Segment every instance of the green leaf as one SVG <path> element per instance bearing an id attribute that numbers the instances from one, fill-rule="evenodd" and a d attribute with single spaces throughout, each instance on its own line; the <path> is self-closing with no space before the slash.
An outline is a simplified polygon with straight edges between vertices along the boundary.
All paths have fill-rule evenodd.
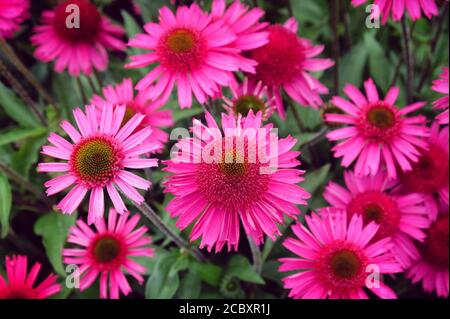
<path id="1" fill-rule="evenodd" d="M 192 272 L 188 272 L 181 282 L 178 294 L 178 297 L 182 299 L 197 299 L 200 297 L 201 291 L 201 279 L 196 273 Z"/>
<path id="2" fill-rule="evenodd" d="M 43 240 L 42 241 L 46 251 L 46 253 L 55 271 L 62 276 L 65 276 L 65 273 L 62 262 L 62 250 L 66 241 L 69 229 L 75 222 L 76 218 L 76 214 L 66 215 L 60 213 L 52 212 L 39 218 L 34 227 L 34 231 L 37 235 L 42 236 Z"/>
<path id="3" fill-rule="evenodd" d="M 313 194 L 317 191 L 320 186 L 324 184 L 325 181 L 329 175 L 330 168 L 331 168 L 330 164 L 327 164 L 317 170 L 310 172 L 305 175 L 305 181 L 300 185 L 304 188 L 310 193 Z"/>
<path id="4" fill-rule="evenodd" d="M 29 138 L 41 137 L 47 134 L 47 129 L 43 127 L 36 127 L 34 128 L 17 128 L 11 129 L 7 131 L 2 131 L 0 134 L 0 146 L 3 145 Z"/>
<path id="5" fill-rule="evenodd" d="M 375 33 L 366 33 L 364 38 L 364 42 L 367 48 L 369 61 L 369 67 L 370 73 L 376 83 L 386 92 L 390 84 L 392 69 L 390 66 L 390 63 L 385 54 L 384 50 L 375 37 Z"/>
<path id="6" fill-rule="evenodd" d="M 233 276 L 243 281 L 259 284 L 265 284 L 264 279 L 255 271 L 253 267 L 245 256 L 239 255 L 234 255 L 230 260 L 227 267 L 226 274 Z"/>
<path id="7" fill-rule="evenodd" d="M 0 172 L 0 220 L 1 232 L 0 234 L 2 238 L 6 237 L 8 233 L 9 229 L 9 219 L 11 210 L 12 200 L 12 194 L 11 187 L 7 178 L 4 174 Z"/>
<path id="8" fill-rule="evenodd" d="M 145 295 L 147 299 L 171 299 L 176 293 L 180 284 L 179 271 L 185 268 L 184 266 L 180 266 L 180 260 L 187 257 L 184 255 L 179 255 L 179 251 L 176 250 L 160 258 L 152 274 L 147 281 Z"/>
<path id="9" fill-rule="evenodd" d="M 38 161 L 39 157 L 39 152 L 42 146 L 46 141 L 47 137 L 45 136 L 40 137 L 32 138 L 23 143 L 20 148 L 17 152 L 13 154 L 12 164 L 12 168 L 16 171 L 23 176 L 28 179 L 29 177 L 30 168 Z"/>
<path id="10" fill-rule="evenodd" d="M 368 50 L 365 43 L 360 43 L 353 47 L 351 51 L 342 58 L 340 69 L 339 78 L 341 90 L 345 84 L 349 83 L 354 85 L 359 88 L 362 84 L 364 71 L 368 57 Z"/>
<path id="11" fill-rule="evenodd" d="M 18 98 L 13 91 L 9 89 L 0 82 L 0 106 L 2 106 L 6 114 L 20 125 L 24 127 L 34 127 L 39 125 L 39 122 L 23 101 Z"/>
<path id="12" fill-rule="evenodd" d="M 203 263 L 193 262 L 192 261 L 191 266 L 192 271 L 196 273 L 202 280 L 212 286 L 217 287 L 221 284 L 220 283 L 223 273 L 223 269 L 220 267 L 216 265 L 208 263 Z"/>

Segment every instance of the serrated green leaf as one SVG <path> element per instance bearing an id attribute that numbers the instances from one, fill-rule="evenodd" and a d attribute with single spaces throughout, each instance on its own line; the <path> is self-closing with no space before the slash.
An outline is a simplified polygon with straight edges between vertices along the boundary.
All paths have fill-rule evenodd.
<path id="1" fill-rule="evenodd" d="M 0 222 L 1 230 L 0 234 L 2 238 L 6 237 L 9 231 L 9 219 L 11 211 L 12 201 L 12 193 L 10 184 L 7 178 L 4 174 L 0 172 Z"/>
<path id="2" fill-rule="evenodd" d="M 46 251 L 47 256 L 55 271 L 62 276 L 65 276 L 65 273 L 62 261 L 62 250 L 66 241 L 69 228 L 76 222 L 76 214 L 66 215 L 60 213 L 52 212 L 39 218 L 34 226 L 34 233 L 42 237 L 42 241 Z"/>

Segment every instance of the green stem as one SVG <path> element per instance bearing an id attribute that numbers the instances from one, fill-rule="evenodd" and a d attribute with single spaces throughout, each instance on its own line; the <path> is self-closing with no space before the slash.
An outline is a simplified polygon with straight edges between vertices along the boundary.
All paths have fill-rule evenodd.
<path id="1" fill-rule="evenodd" d="M 254 243 L 253 239 L 249 236 L 247 236 L 247 237 L 252 255 L 253 261 L 253 266 L 255 270 L 258 274 L 261 274 L 262 272 L 263 263 L 262 258 L 261 252 L 258 246 Z"/>
<path id="2" fill-rule="evenodd" d="M 80 77 L 75 77 L 76 82 L 82 98 L 82 101 L 83 105 L 87 105 L 87 96 L 84 90 L 83 86 L 81 82 Z"/>
<path id="3" fill-rule="evenodd" d="M 9 46 L 5 40 L 0 37 L 0 47 L 6 56 L 10 61 L 24 77 L 36 90 L 47 102 L 50 105 L 58 112 L 58 106 L 55 99 L 51 96 L 35 77 L 31 71 L 27 68 L 16 54 L 13 49 Z"/>
<path id="4" fill-rule="evenodd" d="M 11 73 L 8 69 L 6 65 L 0 59 L 0 74 L 6 79 L 13 89 L 26 103 L 39 120 L 43 126 L 47 126 L 47 122 L 45 117 L 36 105 L 34 101 L 20 83 Z"/>
<path id="5" fill-rule="evenodd" d="M 190 247 L 189 243 L 180 236 L 172 231 L 171 229 L 166 226 L 158 214 L 145 202 L 139 205 L 132 200 L 127 197 L 120 189 L 118 189 L 121 194 L 128 198 L 133 205 L 157 228 L 166 236 L 172 240 L 177 246 L 190 252 L 198 261 L 206 263 L 207 259 L 199 249 L 195 247 Z"/>

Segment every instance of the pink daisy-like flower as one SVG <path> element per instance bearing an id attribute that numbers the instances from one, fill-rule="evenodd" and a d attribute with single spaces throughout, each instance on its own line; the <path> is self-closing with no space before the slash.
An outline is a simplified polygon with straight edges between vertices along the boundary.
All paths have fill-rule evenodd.
<path id="1" fill-rule="evenodd" d="M 391 190 L 395 183 L 388 179 L 384 172 L 380 172 L 374 176 L 357 177 L 353 172 L 348 171 L 344 173 L 345 182 L 347 189 L 331 181 L 326 188 L 323 196 L 332 207 L 345 210 L 350 218 L 354 215 L 361 215 L 363 220 L 364 224 L 374 222 L 381 225 L 374 240 L 390 237 L 393 243 L 391 251 L 399 263 L 405 268 L 409 266 L 413 260 L 418 258 L 419 254 L 415 248 L 412 240 L 424 241 L 425 237 L 424 229 L 428 228 L 430 224 L 427 212 L 422 205 L 424 198 L 419 194 L 410 193 L 406 195 L 395 194 Z"/>
<path id="2" fill-rule="evenodd" d="M 123 121 L 123 125 L 137 113 L 145 115 L 145 117 L 140 125 L 136 130 L 149 126 L 152 128 L 152 134 L 148 137 L 144 143 L 149 144 L 157 144 L 155 151 L 161 151 L 164 146 L 164 143 L 167 143 L 169 139 L 169 135 L 160 128 L 171 126 L 174 124 L 171 110 L 161 110 L 161 105 L 158 103 L 153 103 L 146 98 L 140 93 L 135 96 L 131 79 L 125 79 L 121 83 L 114 86 L 110 85 L 106 86 L 103 90 L 104 98 L 96 95 L 92 98 L 91 102 L 101 109 L 105 107 L 125 105 L 126 109 L 125 115 Z"/>
<path id="3" fill-rule="evenodd" d="M 72 185 L 75 185 L 57 206 L 64 214 L 70 214 L 75 211 L 88 192 L 91 191 L 89 205 L 88 223 L 92 224 L 95 220 L 102 218 L 104 210 L 104 189 L 105 187 L 117 211 L 124 214 L 127 210 L 117 190 L 116 186 L 128 197 L 139 205 L 144 199 L 135 188 L 146 190 L 151 186 L 150 182 L 126 170 L 127 169 L 139 169 L 157 166 L 157 159 L 140 158 L 140 154 L 146 154 L 155 150 L 155 144 L 142 144 L 152 133 L 150 126 L 137 131 L 135 130 L 142 122 L 146 115 L 136 114 L 123 126 L 123 121 L 126 110 L 126 106 L 111 107 L 104 107 L 100 116 L 95 106 L 86 106 L 86 114 L 80 109 L 75 109 L 73 113 L 79 130 L 75 129 L 69 122 L 63 121 L 61 126 L 71 139 L 73 144 L 53 132 L 48 139 L 52 145 L 43 147 L 43 154 L 66 162 L 40 163 L 38 167 L 38 172 L 61 172 L 65 174 L 57 177 L 45 183 L 47 196 L 50 196 L 60 192 Z"/>
<path id="4" fill-rule="evenodd" d="M 154 250 L 148 247 L 151 242 L 151 237 L 145 235 L 148 230 L 145 226 L 135 228 L 141 218 L 137 214 L 129 218 L 129 213 L 119 216 L 115 210 L 110 209 L 107 224 L 104 219 L 99 219 L 95 224 L 96 232 L 81 220 L 77 220 L 77 225 L 72 227 L 67 242 L 82 246 L 77 248 L 68 248 L 63 250 L 64 262 L 68 264 L 79 265 L 80 287 L 81 292 L 89 288 L 98 277 L 100 278 L 100 298 L 118 299 L 121 291 L 126 297 L 132 290 L 125 276 L 125 272 L 137 280 L 141 286 L 144 281 L 143 275 L 146 271 L 144 267 L 132 259 L 132 257 L 154 257 Z"/>
<path id="5" fill-rule="evenodd" d="M 249 57 L 257 62 L 256 73 L 250 77 L 256 82 L 262 81 L 263 85 L 267 86 L 269 90 L 269 97 L 275 97 L 279 114 L 284 118 L 285 113 L 282 96 L 282 88 L 294 100 L 303 105 L 317 108 L 323 104 L 319 94 L 328 94 L 328 89 L 315 78 L 311 76 L 309 72 L 321 71 L 329 68 L 335 64 L 331 59 L 324 59 L 314 58 L 324 50 L 324 46 L 313 46 L 310 40 L 297 37 L 298 23 L 294 18 L 290 18 L 284 25 L 275 25 L 271 26 L 267 29 L 269 33 L 269 44 L 249 52 Z"/>
<path id="6" fill-rule="evenodd" d="M 29 273 L 27 273 L 28 263 L 26 256 L 13 256 L 11 257 L 6 257 L 5 263 L 6 273 L 6 281 L 0 274 L 0 299 L 44 299 L 58 293 L 61 289 L 60 285 L 56 282 L 57 276 L 53 274 L 50 275 L 43 281 L 40 284 L 36 285 L 36 280 L 41 269 L 41 263 L 35 263 Z"/>
<path id="7" fill-rule="evenodd" d="M 229 114 L 233 114 L 236 118 L 240 114 L 245 117 L 251 109 L 255 113 L 262 111 L 263 120 L 267 120 L 272 115 L 276 109 L 274 98 L 269 99 L 267 93 L 267 88 L 262 85 L 262 82 L 254 83 L 245 78 L 242 84 L 234 83 L 231 87 L 232 98 L 231 99 L 225 96 L 223 98 L 225 104 L 223 104 L 224 109 L 228 111 Z"/>
<path id="8" fill-rule="evenodd" d="M 258 7 L 252 8 L 251 9 L 246 5 L 242 4 L 239 0 L 235 0 L 227 9 L 225 0 L 213 0 L 211 13 L 214 19 L 223 19 L 226 23 L 233 31 L 237 37 L 232 46 L 243 51 L 253 50 L 262 46 L 268 43 L 268 32 L 264 31 L 270 23 L 260 23 L 258 22 L 265 14 L 264 10 Z"/>
<path id="9" fill-rule="evenodd" d="M 407 277 L 411 279 L 413 283 L 421 282 L 425 291 L 430 293 L 435 291 L 439 297 L 448 298 L 449 294 L 449 224 L 448 207 L 447 212 L 442 214 L 431 226 L 428 231 L 427 238 L 424 244 L 420 245 L 419 248 L 421 252 L 421 258 L 417 260 L 407 273 Z"/>
<path id="10" fill-rule="evenodd" d="M 20 29 L 20 25 L 24 20 L 28 18 L 29 14 L 29 10 L 30 4 L 29 0 L 0 0 L 0 38 L 8 38 L 12 37 L 15 32 Z"/>
<path id="11" fill-rule="evenodd" d="M 357 175 L 376 175 L 381 168 L 386 165 L 389 178 L 395 179 L 399 168 L 403 171 L 408 171 L 412 169 L 412 163 L 417 162 L 421 149 L 427 148 L 427 144 L 425 138 L 429 135 L 425 116 L 419 116 L 405 117 L 409 114 L 423 107 L 425 103 L 420 101 L 400 109 L 395 105 L 399 92 L 399 88 L 393 87 L 389 90 L 384 100 L 380 100 L 375 84 L 371 78 L 364 83 L 367 97 L 362 94 L 357 88 L 350 84 L 345 85 L 344 92 L 352 101 L 346 100 L 338 96 L 333 97 L 331 103 L 346 114 L 326 114 L 324 119 L 328 122 L 348 125 L 334 130 L 326 136 L 331 141 L 342 141 L 333 148 L 335 158 L 342 157 L 342 165 L 346 168 L 356 161 L 355 171 Z"/>
<path id="12" fill-rule="evenodd" d="M 137 84 L 136 89 L 145 93 L 148 98 L 154 101 L 160 99 L 163 103 L 167 101 L 175 85 L 178 89 L 178 100 L 181 108 L 189 108 L 192 104 L 192 94 L 202 105 L 207 102 L 208 97 L 214 97 L 219 94 L 221 86 L 229 86 L 234 77 L 233 72 L 241 70 L 253 73 L 256 62 L 252 61 L 241 56 L 241 50 L 233 46 L 238 37 L 222 18 L 213 20 L 212 16 L 201 10 L 198 5 L 193 4 L 189 7 L 185 6 L 178 7 L 175 15 L 167 6 L 160 9 L 159 23 L 147 23 L 144 27 L 146 34 L 139 34 L 128 42 L 130 46 L 152 51 L 150 52 L 130 57 L 132 62 L 125 67 L 134 68 L 156 64 L 158 65 Z"/>
<path id="13" fill-rule="evenodd" d="M 440 124 L 447 125 L 449 124 L 449 71 L 448 67 L 442 69 L 442 73 L 439 79 L 434 81 L 432 89 L 439 93 L 445 94 L 446 96 L 439 99 L 434 102 L 433 105 L 435 109 L 446 110 L 436 118 L 440 123 Z"/>
<path id="14" fill-rule="evenodd" d="M 431 134 L 428 141 L 429 145 L 428 149 L 421 151 L 418 162 L 412 165 L 412 170 L 401 175 L 402 185 L 407 192 L 415 192 L 423 194 L 425 201 L 426 211 L 430 214 L 430 218 L 434 220 L 437 216 L 439 209 L 441 205 L 449 206 L 449 130 L 448 126 L 440 129 L 439 123 L 434 122 L 431 127 Z"/>
<path id="15" fill-rule="evenodd" d="M 300 258 L 281 258 L 280 272 L 296 271 L 296 273 L 283 279 L 286 289 L 291 289 L 289 296 L 298 299 L 368 299 L 364 287 L 379 297 L 385 299 L 396 299 L 396 294 L 382 282 L 381 276 L 401 272 L 401 268 L 390 253 L 391 242 L 389 237 L 373 242 L 379 226 L 372 222 L 365 226 L 361 216 L 355 214 L 349 222 L 344 211 L 334 216 L 319 217 L 315 214 L 305 217 L 308 228 L 298 223 L 291 228 L 298 239 L 289 238 L 284 242 L 284 246 Z"/>
<path id="16" fill-rule="evenodd" d="M 393 20 L 397 21 L 401 20 L 405 13 L 405 9 L 407 11 L 411 19 L 415 21 L 422 18 L 422 12 L 429 19 L 440 14 L 437 6 L 435 0 L 375 0 L 373 4 L 378 5 L 382 19 L 382 23 L 385 24 L 387 21 L 390 15 L 392 15 Z M 361 5 L 367 2 L 367 0 L 352 0 L 352 5 L 356 7 Z"/>
<path id="17" fill-rule="evenodd" d="M 166 191 L 176 196 L 167 207 L 172 217 L 178 217 L 177 225 L 180 229 L 184 229 L 194 222 L 195 224 L 190 235 L 192 241 L 202 237 L 201 248 L 205 246 L 210 250 L 215 246 L 218 253 L 227 242 L 228 250 L 238 247 L 240 231 L 240 219 L 248 236 L 257 244 L 263 242 L 264 233 L 272 239 L 280 233 L 276 225 L 284 223 L 284 214 L 294 219 L 300 212 L 296 204 L 305 205 L 309 194 L 296 184 L 302 181 L 302 172 L 296 168 L 300 163 L 297 159 L 300 153 L 291 151 L 296 143 L 295 139 L 291 137 L 280 139 L 270 132 L 271 125 L 262 126 L 262 113 L 258 112 L 256 116 L 251 110 L 246 118 L 222 113 L 222 130 L 210 114 L 206 113 L 207 126 L 194 119 L 194 138 L 182 139 L 178 144 L 182 154 L 166 162 L 167 166 L 164 170 L 170 173 L 165 183 Z"/>
<path id="18" fill-rule="evenodd" d="M 68 0 L 61 3 L 52 11 L 45 11 L 42 15 L 42 25 L 35 27 L 31 41 L 37 48 L 34 54 L 36 58 L 44 62 L 48 62 L 55 61 L 55 72 L 62 72 L 67 68 L 70 75 L 77 76 L 81 74 L 90 75 L 94 68 L 100 71 L 107 69 L 108 59 L 108 55 L 106 49 L 110 49 L 122 51 L 125 49 L 125 44 L 120 38 L 124 33 L 123 28 L 112 24 L 106 17 L 102 16 L 95 6 L 89 0 Z M 79 13 L 79 28 L 71 24 L 67 27 L 67 23 L 75 23 L 76 19 L 70 15 Z M 76 7 L 80 11 L 74 11 Z"/>

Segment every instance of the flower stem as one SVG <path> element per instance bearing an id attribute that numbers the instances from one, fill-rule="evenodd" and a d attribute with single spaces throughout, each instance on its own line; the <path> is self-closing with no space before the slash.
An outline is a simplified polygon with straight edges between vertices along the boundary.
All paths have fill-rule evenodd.
<path id="1" fill-rule="evenodd" d="M 184 249 L 188 251 L 199 261 L 205 263 L 207 262 L 207 259 L 199 249 L 195 247 L 190 247 L 188 242 L 181 237 L 166 226 L 158 214 L 145 202 L 139 205 L 130 199 L 129 199 L 132 204 L 157 228 L 166 236 L 172 240 L 177 246 Z M 124 196 L 128 198 L 120 189 L 118 189 Z"/>
<path id="2" fill-rule="evenodd" d="M 252 255 L 253 261 L 253 266 L 255 271 L 259 274 L 261 274 L 263 265 L 261 252 L 258 246 L 254 243 L 253 239 L 249 236 L 247 236 L 247 237 Z"/>
<path id="3" fill-rule="evenodd" d="M 83 86 L 79 77 L 75 77 L 76 82 L 81 95 L 83 105 L 86 105 L 87 103 L 87 96 L 84 90 Z"/>
<path id="4" fill-rule="evenodd" d="M 25 102 L 31 109 L 43 126 L 47 126 L 47 122 L 45 117 L 36 105 L 34 101 L 20 83 L 11 73 L 8 69 L 6 65 L 0 59 L 0 73 L 9 83 L 13 89 Z"/>
<path id="5" fill-rule="evenodd" d="M 411 46 L 412 42 L 411 35 L 411 31 L 409 26 L 407 23 L 405 16 L 401 21 L 402 30 L 403 34 L 404 48 L 404 54 L 406 65 L 407 70 L 406 89 L 406 95 L 408 103 L 412 103 L 413 99 L 413 90 L 414 70 L 413 53 L 412 55 Z"/>
<path id="6" fill-rule="evenodd" d="M 51 96 L 35 77 L 31 71 L 27 68 L 16 54 L 13 49 L 9 46 L 5 40 L 0 37 L 0 47 L 1 49 L 10 61 L 25 78 L 36 90 L 47 102 L 49 104 L 58 112 L 58 106 L 55 99 Z"/>
<path id="7" fill-rule="evenodd" d="M 27 190 L 32 194 L 36 196 L 39 200 L 41 200 L 50 207 L 52 207 L 52 204 L 45 194 L 43 194 L 42 190 L 30 182 L 15 171 L 8 166 L 7 164 L 0 161 L 0 171 L 4 172 L 6 176 L 15 182 L 20 186 Z"/>

